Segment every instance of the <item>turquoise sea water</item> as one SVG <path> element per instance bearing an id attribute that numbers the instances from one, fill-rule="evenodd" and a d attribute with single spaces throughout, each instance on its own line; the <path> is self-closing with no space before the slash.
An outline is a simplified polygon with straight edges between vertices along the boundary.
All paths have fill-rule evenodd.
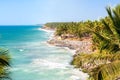
<path id="1" fill-rule="evenodd" d="M 73 66 L 69 64 L 72 58 L 73 53 L 70 50 L 63 48 L 52 46 L 46 43 L 46 42 L 51 36 L 51 35 L 53 32 L 41 29 L 42 26 L 0 26 L 0 45 L 2 48 L 6 48 L 9 49 L 10 53 L 11 57 L 12 55 L 11 65 L 12 65 L 10 77 L 14 80 L 86 80 L 87 74 L 85 74 L 73 68 Z"/>

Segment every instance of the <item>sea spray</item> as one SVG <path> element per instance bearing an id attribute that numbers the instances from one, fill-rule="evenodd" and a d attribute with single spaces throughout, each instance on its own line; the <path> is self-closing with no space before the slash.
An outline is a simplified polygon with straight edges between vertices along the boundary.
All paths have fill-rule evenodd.
<path id="1" fill-rule="evenodd" d="M 72 60 L 73 53 L 69 50 L 65 48 L 53 46 L 47 44 L 46 41 L 50 39 L 51 35 L 54 32 L 48 31 L 44 31 L 46 30 L 41 29 L 42 25 L 41 27 L 37 26 L 20 26 L 16 28 L 15 26 L 6 26 L 5 30 L 4 27 L 0 28 L 0 30 L 2 37 L 0 41 L 0 45 L 2 45 L 2 47 L 8 48 L 10 51 L 12 58 L 11 65 L 12 63 L 11 73 L 10 75 L 13 80 L 57 80 L 86 80 L 88 76 L 84 73 L 78 70 L 74 69 L 75 68 L 71 65 L 70 64 L 71 58 Z M 9 35 L 8 33 L 9 31 Z"/>

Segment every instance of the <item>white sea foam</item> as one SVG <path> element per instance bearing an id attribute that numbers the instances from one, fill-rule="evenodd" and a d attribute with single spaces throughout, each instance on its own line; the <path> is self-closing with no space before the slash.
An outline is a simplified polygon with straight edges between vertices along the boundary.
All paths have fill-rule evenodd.
<path id="1" fill-rule="evenodd" d="M 35 59 L 37 60 L 33 60 L 35 61 L 28 65 L 22 65 L 16 68 L 12 68 L 11 72 L 12 71 L 16 71 L 14 72 L 18 71 L 16 72 L 20 71 L 28 73 L 36 73 L 37 71 L 37 74 L 41 74 L 41 71 L 44 75 L 44 71 L 48 71 L 54 69 L 59 69 L 59 71 L 55 74 L 60 75 L 66 75 L 67 74 L 72 75 L 67 79 L 70 80 L 87 80 L 87 79 L 89 76 L 87 74 L 80 71 L 78 70 L 80 69 L 73 69 L 72 67 L 68 68 L 66 68 L 66 65 L 58 63 L 56 63 L 48 61 L 41 59 Z M 49 70 L 46 70 L 47 69 Z"/>
<path id="2" fill-rule="evenodd" d="M 50 41 L 53 37 L 55 32 L 55 30 L 50 30 L 39 28 L 38 29 L 38 30 L 47 32 L 49 35 L 49 39 Z"/>
<path id="3" fill-rule="evenodd" d="M 19 49 L 20 52 L 23 52 L 25 50 L 23 49 Z"/>
<path id="4" fill-rule="evenodd" d="M 86 80 L 86 74 L 83 73 L 78 70 L 75 70 L 69 63 L 72 55 L 71 52 L 74 53 L 74 50 L 71 50 L 67 48 L 63 48 L 54 46 L 48 46 L 45 41 L 41 41 L 34 40 L 36 41 L 31 41 L 12 44 L 13 43 L 6 44 L 9 45 L 16 51 L 12 54 L 14 55 L 13 58 L 16 61 L 13 61 L 13 65 L 11 70 L 13 73 L 13 77 L 17 78 L 15 80 L 28 80 L 36 78 L 35 79 L 37 80 L 44 79 L 45 76 L 46 78 L 46 80 L 50 79 L 55 80 L 57 79 L 53 79 L 50 77 L 57 77 L 58 80 Z M 45 35 L 42 36 L 46 37 L 49 37 L 50 40 L 54 35 L 54 31 L 42 29 L 43 28 L 39 28 L 37 31 L 39 32 L 42 31 L 45 31 Z M 62 79 L 58 79 L 61 77 L 62 77 Z M 21 53 L 22 54 L 17 54 L 17 53 Z M 24 78 L 22 79 L 20 78 L 22 77 Z M 40 37 L 42 35 L 41 33 Z M 38 37 L 34 38 L 37 39 L 37 38 Z M 26 76 L 24 77 L 22 76 Z M 39 31 L 38 30 L 41 30 Z"/>
<path id="5" fill-rule="evenodd" d="M 70 78 L 72 80 L 79 80 L 81 79 L 77 76 L 72 75 Z"/>
<path id="6" fill-rule="evenodd" d="M 76 50 L 71 49 L 67 47 L 62 47 L 65 49 L 70 52 L 70 53 L 75 54 Z"/>
<path id="7" fill-rule="evenodd" d="M 22 44 L 19 46 L 14 46 L 14 48 L 18 48 L 20 52 L 21 51 L 24 51 L 24 49 L 29 48 L 30 48 L 34 47 L 32 48 L 40 46 L 43 44 L 46 44 L 42 42 L 27 42 L 23 44 Z"/>
<path id="8" fill-rule="evenodd" d="M 72 77 L 71 75 L 70 79 L 75 80 L 87 80 L 88 76 L 89 78 L 88 74 L 84 73 L 78 69 L 74 69 L 70 72 L 72 72 Z"/>
<path id="9" fill-rule="evenodd" d="M 56 32 L 53 30 L 48 30 L 40 28 L 38 28 L 38 30 L 48 32 Z"/>
<path id="10" fill-rule="evenodd" d="M 66 66 L 69 66 L 61 63 L 53 62 L 43 59 L 34 59 L 32 63 L 30 64 L 38 67 L 44 66 L 42 67 L 47 67 L 49 69 L 56 69 L 57 68 L 62 69 L 66 69 Z"/>
<path id="11" fill-rule="evenodd" d="M 43 42 L 39 41 L 41 42 L 28 42 L 24 44 L 23 43 L 20 47 L 16 46 L 18 47 L 17 49 L 21 52 L 25 50 L 25 51 L 28 50 L 30 50 L 27 52 L 26 52 L 26 56 L 28 56 L 28 54 L 27 53 L 29 53 L 29 55 L 33 56 L 40 55 L 41 52 L 42 53 L 44 52 L 42 51 L 40 52 L 40 50 L 44 49 L 43 48 L 47 50 L 47 51 L 44 51 L 45 52 L 49 51 L 50 49 L 50 55 L 48 54 L 45 58 L 41 59 L 43 58 L 38 58 L 38 57 L 34 59 L 32 59 L 31 63 L 21 65 L 16 68 L 15 68 L 11 70 L 17 72 L 21 71 L 27 73 L 43 74 L 47 75 L 44 73 L 48 71 L 49 74 L 49 71 L 53 70 L 54 72 L 54 69 L 59 71 L 54 74 L 56 74 L 65 76 L 66 74 L 69 75 L 69 79 L 67 80 L 86 80 L 86 78 L 87 74 L 85 74 L 77 69 L 74 69 L 73 66 L 69 65 L 69 63 L 68 63 L 71 58 L 69 56 L 65 55 L 61 56 L 61 54 L 66 52 L 69 51 L 70 51 L 70 53 L 75 53 L 75 51 L 68 48 L 64 48 L 64 49 L 60 47 L 59 47 L 51 46 L 51 47 L 46 44 L 47 43 Z M 40 28 L 37 30 L 41 30 L 47 32 L 48 35 L 50 31 L 51 32 L 52 32 L 51 30 L 47 30 Z M 50 33 L 50 35 L 49 39 L 50 39 L 54 36 L 53 33 Z M 57 55 L 55 54 L 52 53 L 57 53 Z M 53 47 L 54 48 L 50 48 L 52 47 Z M 38 52 L 36 51 L 38 50 Z M 34 52 L 35 54 L 33 54 Z M 38 55 L 37 53 L 38 53 L 39 53 Z M 60 56 L 59 54 L 60 52 Z M 69 54 L 71 55 L 73 54 Z M 47 49 L 46 48 L 47 46 Z M 30 51 L 30 53 L 29 52 Z"/>
<path id="12" fill-rule="evenodd" d="M 18 71 L 20 69 L 18 68 L 12 68 L 9 70 L 14 71 Z"/>
<path id="13" fill-rule="evenodd" d="M 16 68 L 11 68 L 10 71 L 15 72 L 19 71 L 20 73 L 20 71 L 30 73 L 35 71 L 30 70 L 30 68 L 28 66 L 24 65 L 25 66 L 21 66 Z M 26 67 L 26 68 L 25 69 L 25 67 Z"/>

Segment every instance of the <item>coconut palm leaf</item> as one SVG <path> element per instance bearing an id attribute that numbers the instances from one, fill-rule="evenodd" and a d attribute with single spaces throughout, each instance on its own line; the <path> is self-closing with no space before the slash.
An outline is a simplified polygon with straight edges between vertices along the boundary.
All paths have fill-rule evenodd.
<path id="1" fill-rule="evenodd" d="M 108 14 L 112 21 L 113 25 L 112 27 L 114 27 L 112 29 L 114 30 L 112 30 L 115 36 L 120 39 L 120 11 L 119 13 L 120 9 L 120 5 L 119 5 L 117 6 L 116 6 L 114 10 L 110 10 L 112 9 L 109 7 L 106 8 Z"/>
<path id="2" fill-rule="evenodd" d="M 103 18 L 102 23 L 106 26 L 104 26 L 106 29 L 108 33 L 109 31 L 109 34 L 113 34 L 113 32 L 111 28 L 111 26 L 108 26 L 110 25 L 106 23 L 104 19 Z"/>
<path id="3" fill-rule="evenodd" d="M 8 68 L 10 67 L 10 58 L 9 54 L 8 56 L 9 52 L 8 50 L 0 49 L 0 80 L 11 80 L 8 74 L 9 74 Z"/>
<path id="4" fill-rule="evenodd" d="M 10 56 L 8 55 L 9 51 L 7 50 L 0 50 L 0 66 L 10 66 Z"/>
<path id="5" fill-rule="evenodd" d="M 5 60 L 0 58 L 0 62 L 1 64 L 0 65 L 9 66 L 10 66 L 10 65 L 9 61 L 7 61 Z"/>
<path id="6" fill-rule="evenodd" d="M 90 79 L 97 80 L 113 80 L 117 79 L 120 75 L 120 61 L 118 60 L 119 61 L 115 61 L 111 63 L 101 65 L 93 69 L 93 74 L 91 71 L 91 74 L 92 78 Z"/>
<path id="7" fill-rule="evenodd" d="M 77 65 L 74 67 L 85 69 L 87 69 L 87 73 L 88 72 L 92 71 L 90 70 L 93 69 L 97 66 L 98 66 L 102 64 L 107 64 L 117 60 L 120 60 L 120 54 L 119 53 L 113 54 L 105 54 L 107 53 L 101 54 L 97 53 L 93 53 L 91 54 L 79 54 L 76 56 L 74 56 L 74 60 L 72 62 L 73 65 Z"/>
<path id="8" fill-rule="evenodd" d="M 110 9 L 112 8 L 108 7 L 106 9 L 108 13 L 109 17 L 108 18 L 110 19 L 106 19 L 102 20 L 103 26 L 104 24 L 103 29 L 99 27 L 97 22 L 93 23 L 95 24 L 95 27 L 91 28 L 90 30 L 93 34 L 93 43 L 95 47 L 98 47 L 96 48 L 100 51 L 96 51 L 95 53 L 87 54 L 76 54 L 78 55 L 74 56 L 74 60 L 72 62 L 73 65 L 75 65 L 75 67 L 81 68 L 86 72 L 90 74 L 90 80 L 116 80 L 119 76 L 120 78 L 120 5 L 119 5 L 114 8 L 116 9 Z M 101 29 L 103 30 L 100 30 Z"/>

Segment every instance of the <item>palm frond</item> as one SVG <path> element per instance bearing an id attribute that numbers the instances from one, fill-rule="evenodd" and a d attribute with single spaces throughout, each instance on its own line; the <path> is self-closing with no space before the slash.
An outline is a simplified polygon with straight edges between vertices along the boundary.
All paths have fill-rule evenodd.
<path id="1" fill-rule="evenodd" d="M 120 11 L 120 6 L 116 6 L 116 7 L 115 10 L 111 10 L 111 8 L 109 7 L 106 8 L 108 14 L 112 21 L 113 25 L 113 26 L 110 27 L 114 27 L 112 28 L 115 36 L 120 39 L 120 15 L 119 17 L 120 14 L 116 12 L 118 11 L 116 9 L 119 9 Z"/>
<path id="2" fill-rule="evenodd" d="M 104 24 L 107 31 L 108 32 L 111 34 L 113 34 L 113 32 L 111 28 L 105 21 L 106 20 L 102 20 L 103 25 Z"/>
<path id="3" fill-rule="evenodd" d="M 106 7 L 106 10 L 111 19 L 114 21 L 112 14 L 111 8 L 110 7 Z"/>
<path id="4" fill-rule="evenodd" d="M 106 64 L 101 65 L 97 67 L 93 70 L 93 74 L 91 71 L 91 74 L 94 80 L 114 80 L 120 76 L 120 61 L 114 61 L 114 62 Z"/>

